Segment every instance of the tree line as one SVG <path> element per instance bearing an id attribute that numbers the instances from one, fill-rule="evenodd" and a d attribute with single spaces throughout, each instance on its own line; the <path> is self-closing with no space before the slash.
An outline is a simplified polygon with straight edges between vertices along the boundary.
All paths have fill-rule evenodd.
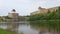
<path id="1" fill-rule="evenodd" d="M 48 11 L 48 12 L 43 14 L 39 14 L 31 15 L 28 20 L 31 21 L 42 20 L 60 20 L 60 7 L 57 8 L 59 9 L 57 9 L 52 12 L 49 10 Z"/>

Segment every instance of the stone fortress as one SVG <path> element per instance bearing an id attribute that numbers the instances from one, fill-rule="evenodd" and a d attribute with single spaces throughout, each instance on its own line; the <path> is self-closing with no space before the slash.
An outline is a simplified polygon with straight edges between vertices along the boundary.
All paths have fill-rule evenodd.
<path id="1" fill-rule="evenodd" d="M 13 10 L 7 14 L 9 15 L 5 16 L 0 16 L 0 20 L 9 22 L 16 21 L 24 21 L 25 19 L 25 17 L 24 16 L 20 16 L 19 13 L 17 13 L 15 9 L 11 9 Z"/>
<path id="2" fill-rule="evenodd" d="M 9 12 L 7 16 L 12 19 L 9 20 L 17 21 L 21 21 L 25 20 L 25 17 L 24 16 L 20 16 L 19 13 L 18 14 L 14 8 L 11 12 Z"/>
<path id="3" fill-rule="evenodd" d="M 14 19 L 15 19 L 19 18 L 19 14 L 17 13 L 15 9 L 12 10 L 12 11 L 8 13 L 8 17 Z"/>
<path id="4" fill-rule="evenodd" d="M 29 18 L 30 17 L 24 16 L 20 16 L 19 13 L 17 13 L 15 9 L 11 9 L 13 10 L 9 12 L 7 16 L 11 19 L 6 19 L 6 16 L 0 16 L 0 20 L 5 21 L 11 21 L 9 22 L 14 21 L 23 21 Z M 44 8 L 38 7 L 38 10 L 31 13 L 30 14 L 30 15 L 41 14 L 47 13 L 49 9 L 51 12 L 52 12 L 57 10 L 58 8 L 59 7 L 60 7 L 60 6 L 59 6 L 55 7 L 46 9 Z"/>
<path id="5" fill-rule="evenodd" d="M 60 7 L 60 6 L 59 6 L 55 7 L 46 9 L 41 7 L 38 7 L 38 10 L 31 13 L 29 14 L 32 15 L 44 13 L 47 13 L 49 9 L 51 12 L 52 12 L 57 10 L 58 8 L 59 7 Z"/>

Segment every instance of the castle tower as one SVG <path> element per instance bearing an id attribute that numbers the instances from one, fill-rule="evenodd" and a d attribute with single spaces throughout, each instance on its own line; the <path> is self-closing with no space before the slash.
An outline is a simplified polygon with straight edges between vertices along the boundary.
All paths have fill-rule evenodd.
<path id="1" fill-rule="evenodd" d="M 8 13 L 8 17 L 15 19 L 16 19 L 20 16 L 19 15 L 14 8 L 12 11 Z"/>
<path id="2" fill-rule="evenodd" d="M 16 12 L 16 10 L 14 9 L 11 11 Z"/>
<path id="3" fill-rule="evenodd" d="M 43 8 L 39 6 L 38 9 L 38 11 L 41 11 Z"/>
<path id="4" fill-rule="evenodd" d="M 42 9 L 42 7 L 38 7 L 38 9 Z"/>

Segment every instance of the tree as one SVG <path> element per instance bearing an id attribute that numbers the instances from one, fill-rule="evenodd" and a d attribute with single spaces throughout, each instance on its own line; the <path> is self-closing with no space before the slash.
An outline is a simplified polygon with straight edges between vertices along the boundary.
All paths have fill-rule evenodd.
<path id="1" fill-rule="evenodd" d="M 49 10 L 48 10 L 47 14 L 48 12 L 48 14 L 52 12 Z"/>

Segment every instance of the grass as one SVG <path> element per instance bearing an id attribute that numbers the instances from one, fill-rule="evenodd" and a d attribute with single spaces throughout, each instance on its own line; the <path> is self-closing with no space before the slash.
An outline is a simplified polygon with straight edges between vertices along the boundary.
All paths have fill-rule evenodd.
<path id="1" fill-rule="evenodd" d="M 20 34 L 24 34 L 22 31 Z"/>
<path id="2" fill-rule="evenodd" d="M 19 34 L 17 32 L 13 31 L 6 30 L 0 29 L 0 34 Z"/>

